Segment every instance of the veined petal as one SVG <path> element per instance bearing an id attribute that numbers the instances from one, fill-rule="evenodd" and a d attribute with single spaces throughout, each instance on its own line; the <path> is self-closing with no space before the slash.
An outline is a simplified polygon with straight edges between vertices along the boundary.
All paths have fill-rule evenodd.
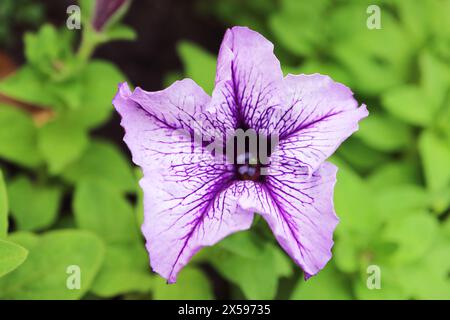
<path id="1" fill-rule="evenodd" d="M 183 133 L 192 130 L 187 120 L 199 114 L 209 97 L 200 94 L 198 88 L 192 81 L 176 83 L 176 92 L 172 92 L 173 86 L 157 93 L 148 93 L 138 90 L 132 93 L 125 83 L 121 85 L 113 103 L 122 117 L 121 125 L 125 128 L 126 134 L 124 139 L 132 153 L 133 161 L 143 169 L 144 176 L 140 183 L 144 191 L 144 206 L 145 218 L 142 230 L 147 242 L 152 268 L 171 283 L 175 282 L 179 271 L 201 247 L 212 245 L 229 234 L 250 227 L 254 214 L 240 209 L 237 202 L 241 194 L 232 180 L 233 174 L 232 166 L 223 162 L 219 162 L 201 145 L 192 140 L 190 135 Z"/>
<path id="2" fill-rule="evenodd" d="M 196 138 L 197 143 L 201 143 L 208 144 L 215 140 L 222 141 L 226 130 L 225 124 L 218 118 L 219 114 L 208 112 L 207 107 L 211 99 L 193 80 L 187 78 L 173 83 L 170 87 L 160 91 L 149 92 L 137 87 L 134 92 L 130 93 L 129 98 L 135 102 L 152 117 L 159 122 L 159 127 L 164 127 L 170 130 L 184 131 L 192 137 Z"/>
<path id="3" fill-rule="evenodd" d="M 163 90 L 154 92 L 149 92 L 137 87 L 134 92 L 129 94 L 129 98 L 140 106 L 147 114 L 159 123 L 158 127 L 165 128 L 169 130 L 186 130 L 186 133 L 192 135 L 196 131 L 201 131 L 200 120 L 211 98 L 193 80 L 189 79 L 182 79 L 184 80 L 174 82 L 171 86 Z"/>
<path id="4" fill-rule="evenodd" d="M 203 247 L 213 245 L 230 234 L 239 231 L 249 229 L 253 220 L 253 211 L 243 209 L 239 204 L 239 200 L 251 196 L 248 188 L 241 182 L 233 182 L 223 177 L 219 180 L 204 183 L 202 178 L 205 174 L 201 173 L 195 177 L 189 176 L 189 180 L 198 179 L 198 183 L 187 182 L 179 184 L 177 177 L 165 175 L 163 180 L 155 180 L 155 178 L 161 178 L 161 174 L 154 177 L 144 178 L 141 183 L 143 189 L 148 190 L 144 204 L 148 210 L 142 229 L 147 241 L 147 245 L 153 270 L 157 272 L 171 283 L 175 282 L 177 274 L 189 261 L 193 255 Z M 174 180 L 168 183 L 166 179 Z"/>
<path id="5" fill-rule="evenodd" d="M 338 222 L 333 205 L 333 190 L 336 179 L 337 167 L 325 161 L 311 177 L 306 170 L 279 167 L 271 168 L 264 187 L 267 201 L 262 205 L 270 210 L 258 212 L 265 218 L 281 246 L 304 271 L 306 279 L 320 271 L 332 257 L 331 250 L 333 243 L 333 232 Z"/>
<path id="6" fill-rule="evenodd" d="M 286 103 L 276 116 L 276 126 L 274 131 L 279 137 L 279 146 L 278 151 L 284 160 L 290 160 L 293 164 L 307 167 L 310 174 L 316 170 L 337 148 L 342 142 L 358 129 L 358 122 L 369 114 L 364 104 L 358 108 L 358 104 L 349 88 L 339 83 L 334 82 L 330 77 L 317 74 L 312 75 L 289 75 L 284 78 L 284 86 Z"/>
<path id="7" fill-rule="evenodd" d="M 154 172 L 154 175 L 148 174 L 141 181 L 141 185 L 145 191 L 144 203 L 145 219 L 142 229 L 146 239 L 152 268 L 171 283 L 175 283 L 177 274 L 202 247 L 213 245 L 231 233 L 250 228 L 253 220 L 253 211 L 242 210 L 237 201 L 249 192 L 240 182 L 233 182 L 225 171 L 211 169 L 208 162 L 202 162 L 180 167 L 180 171 L 176 172 L 161 174 Z M 202 165 L 210 169 L 202 168 Z"/>
<path id="8" fill-rule="evenodd" d="M 279 62 L 273 52 L 273 44 L 258 33 L 244 27 L 234 27 L 227 30 L 219 52 L 217 67 L 216 84 L 210 106 L 211 110 L 221 114 L 221 118 L 228 120 L 229 127 L 246 129 L 252 128 L 259 132 L 269 129 L 269 121 L 275 111 L 280 105 L 280 99 L 279 90 L 283 77 Z"/>

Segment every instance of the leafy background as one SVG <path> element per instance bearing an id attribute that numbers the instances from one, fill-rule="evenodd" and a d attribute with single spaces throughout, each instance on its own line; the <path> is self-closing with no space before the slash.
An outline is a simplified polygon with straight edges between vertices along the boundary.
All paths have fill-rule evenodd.
<path id="1" fill-rule="evenodd" d="M 127 15 L 123 9 L 101 33 L 90 28 L 93 1 L 82 0 L 83 33 L 65 28 L 66 8 L 72 1 L 56 1 L 2 0 L 0 7 L 0 234 L 0 299 L 200 299 L 229 298 L 264 299 L 450 299 L 450 19 L 450 1 L 446 0 L 345 0 L 254 0 L 141 1 L 132 3 Z M 151 273 L 139 228 L 142 220 L 142 194 L 137 185 L 141 172 L 132 166 L 129 154 L 121 141 L 122 130 L 110 104 L 118 82 L 126 80 L 150 90 L 160 89 L 183 77 L 191 77 L 208 92 L 212 92 L 217 50 L 225 29 L 234 25 L 246 25 L 260 32 L 273 42 L 285 73 L 324 73 L 352 88 L 358 100 L 368 105 L 371 115 L 361 123 L 360 130 L 342 145 L 331 160 L 339 166 L 334 204 L 341 221 L 336 231 L 333 259 L 319 275 L 305 282 L 300 271 L 277 245 L 264 222 L 257 218 L 251 231 L 235 234 L 213 247 L 203 249 L 181 273 L 176 285 L 167 285 L 164 280 Z M 381 6 L 381 30 L 369 30 L 366 26 L 367 8 L 371 3 Z M 80 265 L 82 275 L 81 290 L 67 290 L 68 265 Z M 368 265 L 378 265 L 381 269 L 381 290 L 369 290 L 366 285 Z M 125 24 L 119 22 L 125 13 Z"/>

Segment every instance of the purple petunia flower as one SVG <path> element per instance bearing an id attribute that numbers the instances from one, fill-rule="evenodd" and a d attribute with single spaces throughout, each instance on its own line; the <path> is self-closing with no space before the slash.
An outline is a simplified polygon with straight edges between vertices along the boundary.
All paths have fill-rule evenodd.
<path id="1" fill-rule="evenodd" d="M 281 246 L 304 271 L 306 278 L 318 273 L 331 258 L 333 232 L 338 222 L 333 205 L 333 193 L 337 168 L 325 161 L 345 139 L 358 129 L 358 121 L 369 115 L 365 105 L 359 107 L 350 89 L 323 75 L 289 75 L 283 77 L 279 62 L 273 53 L 273 44 L 256 32 L 244 27 L 235 27 L 226 31 L 218 57 L 215 87 L 211 98 L 191 79 L 179 80 L 165 90 L 149 93 L 137 87 L 132 93 L 126 83 L 120 85 L 113 103 L 122 118 L 121 124 L 126 132 L 124 139 L 132 153 L 133 161 L 143 169 L 144 176 L 140 183 L 144 193 L 145 218 L 142 230 L 147 242 L 152 268 L 171 283 L 175 282 L 178 273 L 202 247 L 213 245 L 228 235 L 249 228 L 255 212 L 264 217 Z M 248 139 L 240 150 L 233 143 L 239 130 L 243 132 L 252 130 L 262 137 L 257 144 L 256 152 L 249 152 Z M 263 161 L 258 152 L 265 144 L 270 161 Z M 244 150 L 229 157 L 229 151 Z M 215 146 L 212 152 L 210 147 L 213 142 Z"/>

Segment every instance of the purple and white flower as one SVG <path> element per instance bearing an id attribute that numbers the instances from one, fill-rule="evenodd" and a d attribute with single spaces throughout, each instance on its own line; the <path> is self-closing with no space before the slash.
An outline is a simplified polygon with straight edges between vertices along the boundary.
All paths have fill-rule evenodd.
<path id="1" fill-rule="evenodd" d="M 226 31 L 218 57 L 215 87 L 211 98 L 191 79 L 179 80 L 165 90 L 150 93 L 137 87 L 132 93 L 126 83 L 121 84 L 113 103 L 122 118 L 121 124 L 126 131 L 124 139 L 132 153 L 133 161 L 142 168 L 144 175 L 140 183 L 144 193 L 145 220 L 142 228 L 153 269 L 171 283 L 175 282 L 178 273 L 202 247 L 213 245 L 232 233 L 250 228 L 255 213 L 260 214 L 268 223 L 280 245 L 303 270 L 306 278 L 318 273 L 330 259 L 334 230 L 338 222 L 333 205 L 333 194 L 337 168 L 326 160 L 346 138 L 358 129 L 358 121 L 369 115 L 365 105 L 359 107 L 350 89 L 321 74 L 283 76 L 279 62 L 273 52 L 273 45 L 260 34 L 244 27 L 235 27 Z M 209 148 L 212 142 L 223 146 L 223 150 L 229 149 L 237 131 L 253 130 L 260 136 L 267 138 L 257 143 L 269 143 L 269 163 L 263 163 L 259 155 L 249 154 L 247 145 L 233 157 Z M 201 141 L 192 137 L 202 135 Z M 276 143 L 270 143 L 275 136 Z"/>

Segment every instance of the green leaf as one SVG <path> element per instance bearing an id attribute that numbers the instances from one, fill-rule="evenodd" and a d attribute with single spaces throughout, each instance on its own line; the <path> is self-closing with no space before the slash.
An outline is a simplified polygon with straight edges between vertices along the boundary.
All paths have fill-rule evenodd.
<path id="1" fill-rule="evenodd" d="M 393 257 L 399 250 L 399 246 L 398 242 L 393 241 L 389 239 L 384 238 L 380 236 L 386 228 L 385 226 L 378 234 L 372 236 L 372 238 L 367 242 L 362 245 L 364 245 L 360 251 L 360 256 L 359 258 L 360 266 L 365 268 L 369 265 L 373 264 L 382 265 L 392 265 Z"/>
<path id="2" fill-rule="evenodd" d="M 438 136 L 433 131 L 424 131 L 419 138 L 419 150 L 425 175 L 427 186 L 430 190 L 437 191 L 450 185 L 450 145 Z"/>
<path id="3" fill-rule="evenodd" d="M 144 293 L 149 291 L 152 287 L 154 279 L 150 272 L 148 256 L 142 244 L 138 243 L 130 245 L 107 245 L 106 250 L 105 261 L 96 278 L 91 289 L 94 294 L 101 297 L 112 297 L 124 293 L 137 292 Z"/>
<path id="4" fill-rule="evenodd" d="M 443 224 L 442 226 L 443 230 L 444 237 L 445 235 L 449 241 L 450 239 L 450 219 L 446 219 Z"/>
<path id="5" fill-rule="evenodd" d="M 444 37 L 448 40 L 448 30 L 450 30 L 450 22 L 445 18 L 450 9 L 450 1 L 443 1 L 439 2 L 433 1 L 428 0 L 423 3 L 427 6 L 425 8 L 425 12 L 427 12 L 427 22 L 430 27 L 431 33 L 436 35 Z M 444 39 L 441 40 L 444 41 Z"/>
<path id="6" fill-rule="evenodd" d="M 382 104 L 385 109 L 393 115 L 410 124 L 425 127 L 432 123 L 435 111 L 435 107 L 429 102 L 421 89 L 411 85 L 409 86 L 398 87 L 385 92 L 382 96 Z"/>
<path id="7" fill-rule="evenodd" d="M 274 258 L 279 277 L 288 277 L 292 276 L 294 272 L 293 267 L 292 261 L 291 260 L 284 252 L 280 247 L 275 247 L 275 245 L 273 248 Z"/>
<path id="8" fill-rule="evenodd" d="M 335 206 L 336 212 L 340 219 L 337 229 L 338 234 L 343 234 L 354 231 L 359 233 L 370 234 L 375 232 L 382 222 L 376 209 L 376 205 L 372 190 L 365 181 L 347 166 L 339 163 L 339 169 L 337 175 L 337 182 L 335 187 L 334 196 Z"/>
<path id="9" fill-rule="evenodd" d="M 372 148 L 368 146 L 359 139 L 351 138 L 346 141 L 342 144 L 338 150 L 339 155 L 356 169 L 361 172 L 365 172 L 384 163 L 388 161 L 389 158 L 383 153 Z"/>
<path id="10" fill-rule="evenodd" d="M 135 31 L 130 27 L 125 25 L 116 25 L 108 29 L 101 35 L 105 37 L 103 41 L 106 42 L 112 41 L 123 40 L 131 41 L 136 39 L 137 35 Z"/>
<path id="11" fill-rule="evenodd" d="M 373 31 L 366 28 L 367 20 L 368 16 L 367 11 L 367 7 L 371 4 L 370 0 L 358 0 L 356 1 L 343 1 L 338 4 L 329 1 L 332 7 L 328 9 L 329 16 L 325 25 L 326 30 L 329 34 L 329 36 L 333 42 L 343 42 L 359 33 L 365 33 L 372 41 L 376 39 L 376 36 L 372 35 Z M 379 1 L 376 2 L 381 5 L 383 0 Z"/>
<path id="12" fill-rule="evenodd" d="M 278 285 L 278 278 L 288 273 L 284 266 L 280 266 L 279 261 L 276 257 L 279 253 L 276 247 L 270 243 L 264 241 L 251 232 L 240 232 L 228 237 L 219 243 L 216 247 L 210 248 L 210 252 L 208 252 L 207 259 L 221 275 L 239 287 L 248 299 L 274 299 Z"/>
<path id="13" fill-rule="evenodd" d="M 436 111 L 441 106 L 449 89 L 450 82 L 450 66 L 437 58 L 433 55 L 426 51 L 419 56 L 419 62 L 421 73 L 421 86 L 427 96 L 428 101 L 433 105 Z"/>
<path id="14" fill-rule="evenodd" d="M 332 55 L 351 75 L 355 86 L 351 88 L 367 95 L 375 96 L 387 89 L 398 85 L 404 82 L 410 71 L 410 63 L 412 59 L 412 50 L 410 42 L 402 27 L 389 12 L 388 10 L 384 10 L 382 20 L 382 28 L 378 30 L 370 30 L 365 26 L 367 15 L 363 18 L 362 24 L 356 26 L 350 22 L 340 25 L 344 28 L 349 27 L 345 34 L 341 34 L 335 43 L 332 43 L 326 47 L 326 53 Z M 347 18 L 347 21 L 353 21 L 355 16 L 365 15 L 368 4 L 365 5 L 361 3 L 358 9 L 353 16 Z M 335 37 L 336 31 L 330 28 L 330 37 Z"/>
<path id="15" fill-rule="evenodd" d="M 364 300 L 403 300 L 408 298 L 408 295 L 399 279 L 399 274 L 404 271 L 400 271 L 386 265 L 376 265 L 380 268 L 381 274 L 381 288 L 379 289 L 375 288 L 369 289 L 367 282 L 373 274 L 371 273 L 364 273 L 353 281 L 353 289 L 357 298 Z"/>
<path id="16" fill-rule="evenodd" d="M 49 93 L 53 84 L 46 79 L 46 77 L 40 74 L 32 67 L 28 65 L 24 65 L 12 74 L 0 82 L 0 92 L 6 96 L 22 102 L 28 103 L 42 107 L 51 108 L 58 104 L 58 102 L 54 95 Z"/>
<path id="17" fill-rule="evenodd" d="M 450 241 L 442 239 L 429 249 L 425 256 L 424 256 L 419 260 L 407 265 L 402 266 L 398 275 L 400 283 L 401 283 L 407 293 L 414 299 L 431 299 L 446 300 L 450 299 L 450 280 L 448 276 L 450 269 Z"/>
<path id="18" fill-rule="evenodd" d="M 59 31 L 53 26 L 49 24 L 45 24 L 35 33 L 26 33 L 24 38 L 25 46 L 25 54 L 29 63 L 43 74 L 51 78 L 57 76 L 58 73 L 69 60 L 73 59 L 73 55 L 71 47 L 71 35 L 63 29 Z"/>
<path id="19" fill-rule="evenodd" d="M 443 139 L 448 143 L 446 144 L 450 146 L 450 95 L 448 95 L 445 104 L 444 102 L 444 106 L 438 114 L 436 121 L 436 127 L 438 131 L 442 133 L 443 137 Z"/>
<path id="20" fill-rule="evenodd" d="M 40 230 L 51 226 L 56 220 L 59 207 L 62 195 L 62 190 L 56 186 L 38 185 L 33 185 L 31 181 L 25 176 L 19 176 L 8 184 L 11 213 L 16 223 L 19 230 Z"/>
<path id="21" fill-rule="evenodd" d="M 50 108 L 56 110 L 63 110 L 69 108 L 75 109 L 81 106 L 81 82 L 78 76 L 69 77 L 63 73 L 57 76 L 68 78 L 60 81 L 48 78 L 41 74 L 34 68 L 28 65 L 25 65 L 13 74 L 0 83 L 0 93 L 23 103 L 28 103 L 41 108 Z"/>
<path id="22" fill-rule="evenodd" d="M 418 185 L 399 185 L 397 186 L 387 186 L 379 190 L 377 190 L 376 199 L 380 214 L 386 221 L 391 220 L 395 217 L 409 215 L 413 212 L 422 211 L 426 210 L 430 205 L 430 194 L 423 188 Z"/>
<path id="23" fill-rule="evenodd" d="M 81 228 L 95 232 L 109 244 L 122 243 L 131 243 L 136 242 L 140 238 L 136 222 L 136 218 L 132 207 L 120 193 L 114 188 L 108 184 L 97 181 L 84 181 L 77 184 L 73 202 L 73 208 L 77 225 Z"/>
<path id="24" fill-rule="evenodd" d="M 400 18 L 404 26 L 408 33 L 418 46 L 422 44 L 426 37 L 429 30 L 427 30 L 426 21 L 427 12 L 423 5 L 425 1 L 421 1 L 416 3 L 409 1 L 396 1 L 393 5 L 398 6 Z"/>
<path id="25" fill-rule="evenodd" d="M 393 161 L 381 166 L 377 167 L 373 172 L 367 179 L 368 182 L 374 190 L 381 190 L 386 187 L 407 184 L 414 184 L 420 182 L 419 171 L 416 165 L 409 162 L 404 161 L 400 162 L 393 162 Z"/>
<path id="26" fill-rule="evenodd" d="M 254 259 L 258 259 L 262 251 L 261 243 L 263 242 L 261 238 L 255 234 L 251 232 L 239 232 L 227 237 L 223 240 L 218 243 L 216 246 L 232 254 L 247 258 Z"/>
<path id="27" fill-rule="evenodd" d="M 28 231 L 17 231 L 9 234 L 8 240 L 20 245 L 20 246 L 25 247 L 29 250 L 35 247 L 39 242 L 40 237 L 36 234 Z"/>
<path id="28" fill-rule="evenodd" d="M 336 242 L 333 248 L 333 259 L 336 266 L 339 270 L 348 273 L 352 273 L 358 271 L 359 266 L 360 255 L 362 243 L 365 239 L 360 239 L 362 238 L 355 235 L 349 234 L 342 234 Z"/>
<path id="29" fill-rule="evenodd" d="M 412 140 L 412 135 L 411 128 L 398 120 L 391 117 L 378 114 L 375 113 L 370 115 L 370 116 L 359 124 L 360 128 L 356 134 L 357 138 L 358 137 L 371 147 L 377 150 L 388 152 L 394 151 L 406 148 Z"/>
<path id="30" fill-rule="evenodd" d="M 7 234 L 8 230 L 8 198 L 7 194 L 4 180 L 2 171 L 0 168 L 0 238 L 5 238 Z"/>
<path id="31" fill-rule="evenodd" d="M 352 298 L 350 289 L 348 286 L 348 282 L 336 269 L 333 265 L 328 265 L 316 275 L 307 281 L 300 279 L 293 292 L 291 299 L 298 300 L 347 300 Z"/>
<path id="32" fill-rule="evenodd" d="M 59 118 L 55 120 L 47 123 L 38 130 L 38 147 L 49 167 L 50 174 L 60 174 L 65 168 L 67 166 L 79 158 L 87 146 L 88 142 L 87 131 L 72 121 L 65 118 Z"/>
<path id="33" fill-rule="evenodd" d="M 0 239 L 0 278 L 19 267 L 25 260 L 28 254 L 28 251 L 22 247 L 14 243 Z"/>
<path id="34" fill-rule="evenodd" d="M 34 168 L 42 162 L 42 158 L 37 148 L 37 130 L 30 116 L 24 112 L 16 108 L 3 105 L 0 105 L 0 157 L 23 166 Z"/>
<path id="35" fill-rule="evenodd" d="M 450 186 L 446 187 L 448 188 L 444 188 L 432 194 L 429 200 L 432 211 L 437 215 L 444 214 L 450 206 Z"/>
<path id="36" fill-rule="evenodd" d="M 65 111 L 68 109 L 77 109 L 82 107 L 84 102 L 82 99 L 82 83 L 78 75 L 77 75 L 63 81 L 56 82 L 52 82 L 48 89 L 46 89 L 47 94 L 54 97 L 55 101 L 54 105 L 50 106 L 54 109 L 58 111 Z"/>
<path id="37" fill-rule="evenodd" d="M 186 77 L 192 78 L 198 85 L 204 89 L 206 93 L 211 94 L 214 87 L 214 81 L 216 65 L 216 60 L 214 56 L 198 46 L 189 42 L 183 41 L 178 44 L 177 49 L 179 55 L 183 63 Z"/>
<path id="38" fill-rule="evenodd" d="M 177 278 L 177 282 L 174 284 L 167 284 L 164 278 L 157 277 L 154 282 L 153 298 L 156 300 L 209 300 L 214 298 L 210 283 L 206 276 L 198 269 L 191 267 L 185 267 L 180 273 Z"/>
<path id="39" fill-rule="evenodd" d="M 31 247 L 26 247 L 29 251 L 28 258 L 20 267 L 7 276 L 0 279 L 0 297 L 4 299 L 79 299 L 88 291 L 103 261 L 104 253 L 104 246 L 101 240 L 90 232 L 78 230 L 62 230 L 46 233 L 36 239 L 26 237 Z M 68 271 L 70 266 L 78 266 L 80 271 L 80 289 L 69 289 L 67 285 L 71 275 Z"/>
<path id="40" fill-rule="evenodd" d="M 125 76 L 122 73 L 116 66 L 108 62 L 100 60 L 93 60 L 85 67 L 80 75 L 81 91 L 80 96 L 81 103 L 80 107 L 74 110 L 70 110 L 66 116 L 83 128 L 91 128 L 96 127 L 108 120 L 113 110 L 112 101 L 117 90 L 118 84 L 126 80 Z"/>
<path id="41" fill-rule="evenodd" d="M 391 258 L 392 263 L 399 264 L 409 263 L 421 258 L 433 244 L 436 238 L 438 231 L 438 223 L 434 217 L 427 213 L 417 212 L 413 212 L 403 218 L 399 219 L 394 218 L 388 221 L 388 223 L 381 236 L 384 239 L 397 244 L 398 248 Z"/>
<path id="42" fill-rule="evenodd" d="M 79 160 L 67 167 L 62 174 L 63 178 L 71 183 L 75 183 L 86 180 L 101 181 L 109 184 L 121 192 L 132 192 L 136 190 L 137 184 L 129 160 L 125 158 L 117 147 L 113 144 L 106 141 L 98 140 L 93 140 L 89 145 L 84 153 Z"/>
<path id="43" fill-rule="evenodd" d="M 311 3 L 293 0 L 283 0 L 281 3 L 281 11 L 272 15 L 269 21 L 269 27 L 279 41 L 281 45 L 293 53 L 300 56 L 305 56 L 313 55 L 326 39 L 326 35 L 322 21 L 328 2 L 327 0 L 315 1 Z"/>

